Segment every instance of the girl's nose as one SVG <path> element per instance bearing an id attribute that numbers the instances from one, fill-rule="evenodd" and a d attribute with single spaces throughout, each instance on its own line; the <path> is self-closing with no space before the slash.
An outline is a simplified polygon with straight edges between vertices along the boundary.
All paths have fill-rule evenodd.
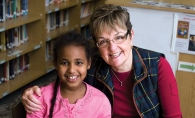
<path id="1" fill-rule="evenodd" d="M 69 73 L 74 73 L 75 69 L 75 68 L 74 64 L 70 64 L 68 70 Z"/>

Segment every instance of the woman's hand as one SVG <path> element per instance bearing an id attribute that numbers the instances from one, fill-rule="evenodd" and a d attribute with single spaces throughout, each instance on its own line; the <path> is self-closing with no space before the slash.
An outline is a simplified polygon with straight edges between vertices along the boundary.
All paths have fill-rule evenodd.
<path id="1" fill-rule="evenodd" d="M 35 94 L 39 96 L 41 96 L 41 91 L 39 87 L 38 86 L 34 86 L 30 88 L 29 88 L 26 90 L 24 92 L 22 96 L 22 102 L 26 111 L 26 112 L 31 113 L 35 111 L 39 111 L 41 108 L 41 102 L 32 94 Z"/>

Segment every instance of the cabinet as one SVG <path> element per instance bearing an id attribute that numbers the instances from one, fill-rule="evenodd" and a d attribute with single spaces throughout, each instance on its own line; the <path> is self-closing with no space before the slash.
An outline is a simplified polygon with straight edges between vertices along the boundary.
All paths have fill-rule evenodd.
<path id="1" fill-rule="evenodd" d="M 92 14 L 94 8 L 99 5 L 104 4 L 105 0 L 64 0 L 59 3 L 55 3 L 48 5 L 45 3 L 49 0 L 12 0 L 13 3 L 21 2 L 26 1 L 27 7 L 26 14 L 18 16 L 16 14 L 16 18 L 8 19 L 0 23 L 0 85 L 0 99 L 7 95 L 25 85 L 33 81 L 43 75 L 48 73 L 54 69 L 53 65 L 51 62 L 51 53 L 53 41 L 59 36 L 65 33 L 75 30 L 81 32 L 82 27 L 88 27 L 90 16 L 91 14 L 87 14 L 85 17 L 81 18 L 81 12 L 83 4 L 88 4 L 92 5 L 91 10 Z M 7 12 L 6 0 L 3 0 L 4 10 Z M 11 44 L 7 43 L 12 39 L 13 43 Z M 20 42 L 19 45 L 14 42 Z M 58 0 L 53 0 L 54 3 Z M 26 29 L 23 31 L 19 29 Z M 18 9 L 16 6 L 16 12 Z M 22 11 L 21 3 L 20 6 Z"/>

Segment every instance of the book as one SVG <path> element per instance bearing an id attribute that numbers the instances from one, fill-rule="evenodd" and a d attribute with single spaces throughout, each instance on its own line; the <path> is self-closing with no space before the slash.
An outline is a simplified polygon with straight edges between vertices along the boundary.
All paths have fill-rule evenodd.
<path id="1" fill-rule="evenodd" d="M 13 18 L 16 18 L 17 17 L 16 10 L 16 0 L 12 0 L 12 8 Z"/>
<path id="2" fill-rule="evenodd" d="M 5 31 L 4 31 L 0 33 L 1 41 L 1 47 L 2 45 L 1 50 L 2 52 L 6 52 L 6 42 Z"/>
<path id="3" fill-rule="evenodd" d="M 15 27 L 14 30 L 14 41 L 15 47 L 18 47 L 19 45 L 18 32 L 18 27 Z"/>

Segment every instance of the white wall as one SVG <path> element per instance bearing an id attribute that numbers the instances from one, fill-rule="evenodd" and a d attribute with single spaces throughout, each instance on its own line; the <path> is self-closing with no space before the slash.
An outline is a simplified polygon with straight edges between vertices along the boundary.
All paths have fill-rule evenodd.
<path id="1" fill-rule="evenodd" d="M 134 40 L 133 42 L 135 46 L 141 47 L 147 49 L 153 50 L 159 52 L 164 53 L 173 70 L 174 74 L 176 72 L 177 64 L 177 54 L 171 52 L 172 33 L 173 31 L 173 14 L 174 12 L 165 11 L 148 9 L 138 8 L 125 7 L 128 11 L 130 14 L 130 20 L 133 26 L 134 34 Z"/>

